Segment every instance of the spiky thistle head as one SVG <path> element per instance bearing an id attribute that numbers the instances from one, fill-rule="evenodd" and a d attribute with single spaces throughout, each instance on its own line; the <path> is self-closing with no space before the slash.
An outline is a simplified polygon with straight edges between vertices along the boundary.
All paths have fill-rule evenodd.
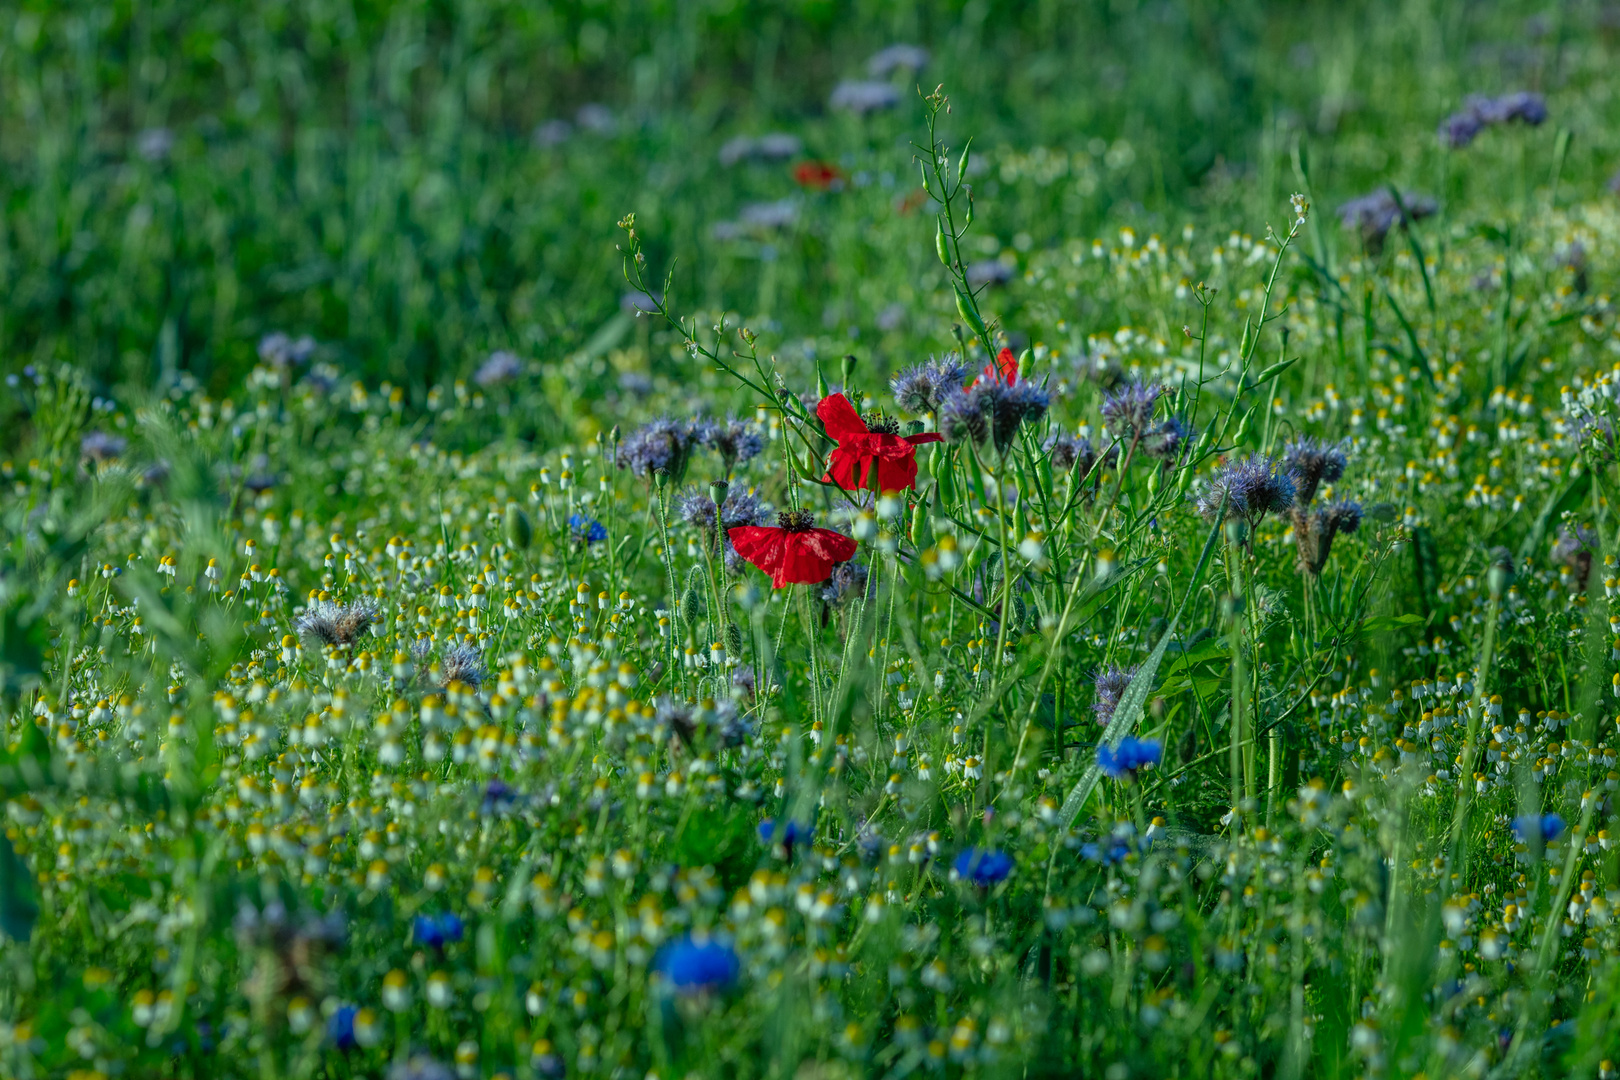
<path id="1" fill-rule="evenodd" d="M 361 598 L 348 604 L 329 601 L 316 601 L 296 617 L 295 626 L 300 635 L 309 641 L 337 647 L 347 647 L 364 635 L 381 616 L 379 606 L 369 598 Z"/>
<path id="2" fill-rule="evenodd" d="M 439 667 L 441 684 L 447 687 L 459 683 L 477 692 L 487 676 L 487 670 L 482 653 L 473 645 L 464 642 L 451 646 L 441 657 Z"/>

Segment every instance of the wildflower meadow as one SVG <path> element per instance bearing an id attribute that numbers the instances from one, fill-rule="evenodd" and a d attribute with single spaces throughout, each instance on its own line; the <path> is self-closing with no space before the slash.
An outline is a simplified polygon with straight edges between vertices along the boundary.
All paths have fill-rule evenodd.
<path id="1" fill-rule="evenodd" d="M 696 5 L 71 3 L 0 12 L 0 1077 L 449 1080 L 936 1077 L 1620 1077 L 1620 281 L 1620 13 L 1611 3 L 1117 4 L 718 2 Z"/>

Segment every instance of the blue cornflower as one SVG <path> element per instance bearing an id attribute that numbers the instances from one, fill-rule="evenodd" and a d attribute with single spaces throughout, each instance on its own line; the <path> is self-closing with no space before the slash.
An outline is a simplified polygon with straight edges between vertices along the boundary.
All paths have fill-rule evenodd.
<path id="1" fill-rule="evenodd" d="M 783 847 L 790 855 L 795 845 L 809 842 L 813 837 L 813 825 L 789 821 L 779 828 L 775 819 L 766 819 L 758 825 L 757 832 L 761 842 L 769 846 Z"/>
<path id="2" fill-rule="evenodd" d="M 956 877 L 982 887 L 989 887 L 1007 879 L 1016 864 L 1012 855 L 999 850 L 970 847 L 962 851 L 953 862 L 953 871 Z"/>
<path id="3" fill-rule="evenodd" d="M 346 1052 L 358 1046 L 355 1031 L 355 1020 L 358 1010 L 355 1005 L 345 1004 L 339 1006 L 328 1019 L 326 1032 L 328 1040 L 338 1049 Z"/>
<path id="4" fill-rule="evenodd" d="M 1549 812 L 1538 817 L 1534 815 L 1526 815 L 1513 819 L 1512 828 L 1515 834 L 1521 841 L 1526 839 L 1528 834 L 1533 834 L 1539 829 L 1540 837 L 1543 843 L 1557 839 L 1565 829 L 1565 820 L 1556 813 Z"/>
<path id="5" fill-rule="evenodd" d="M 1080 851 L 1082 857 L 1089 861 L 1108 865 L 1124 861 L 1131 853 L 1129 845 L 1123 840 L 1116 838 L 1110 838 L 1105 846 L 1091 841 L 1082 845 Z"/>
<path id="6" fill-rule="evenodd" d="M 464 934 L 464 924 L 461 918 L 453 913 L 447 912 L 440 915 L 417 915 L 413 921 L 412 936 L 416 944 L 441 949 L 447 944 L 461 941 Z"/>
<path id="7" fill-rule="evenodd" d="M 487 814 L 504 812 L 517 798 L 517 793 L 507 784 L 497 777 L 489 781 L 483 794 L 480 808 L 482 813 Z"/>
<path id="8" fill-rule="evenodd" d="M 1126 736 L 1117 747 L 1110 748 L 1106 743 L 1099 744 L 1096 751 L 1096 761 L 1103 774 L 1112 779 L 1133 778 L 1136 772 L 1145 766 L 1158 764 L 1162 757 L 1162 745 L 1156 740 L 1144 739 L 1140 740 L 1132 736 Z"/>
<path id="9" fill-rule="evenodd" d="M 704 936 L 688 935 L 672 943 L 660 952 L 654 967 L 679 993 L 692 994 L 722 990 L 736 982 L 741 966 L 735 950 L 727 943 Z"/>
<path id="10" fill-rule="evenodd" d="M 606 539 L 608 534 L 606 528 L 599 522 L 593 518 L 579 513 L 573 513 L 568 520 L 569 529 L 575 539 L 584 541 L 588 545 Z"/>

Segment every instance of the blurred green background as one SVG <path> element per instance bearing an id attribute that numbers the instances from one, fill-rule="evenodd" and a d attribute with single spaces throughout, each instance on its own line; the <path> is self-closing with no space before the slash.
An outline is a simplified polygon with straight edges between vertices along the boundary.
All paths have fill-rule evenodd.
<path id="1" fill-rule="evenodd" d="M 311 334 L 345 376 L 394 382 L 415 407 L 435 384 L 470 375 L 495 348 L 547 366 L 583 348 L 602 353 L 626 332 L 615 220 L 633 209 L 658 266 L 675 258 L 674 307 L 735 310 L 767 333 L 889 341 L 894 350 L 946 346 L 948 323 L 910 141 L 921 136 L 917 89 L 943 83 L 952 99 L 949 141 L 974 137 L 980 163 L 975 184 L 983 251 L 1014 269 L 1026 254 L 1126 223 L 1162 232 L 1208 220 L 1260 234 L 1298 185 L 1290 154 L 1303 142 L 1322 210 L 1388 180 L 1454 198 L 1476 185 L 1505 200 L 1548 171 L 1535 146 L 1477 178 L 1438 147 L 1435 125 L 1470 92 L 1539 89 L 1572 139 L 1561 182 L 1571 191 L 1598 191 L 1620 162 L 1611 75 L 1620 38 L 1620 3 L 1124 1 L 1094 3 L 870 0 L 565 2 L 301 0 L 250 3 L 64 1 L 6 5 L 0 28 L 0 367 L 72 362 L 107 389 L 158 388 L 186 373 L 224 394 L 252 367 L 264 333 Z M 865 113 L 831 107 L 839 82 L 869 78 L 868 58 L 895 42 L 928 49 L 925 66 L 886 73 L 899 104 Z M 722 162 L 727 142 L 775 131 L 803 140 L 797 154 Z M 796 182 L 795 166 L 814 159 L 838 173 L 829 191 Z"/>

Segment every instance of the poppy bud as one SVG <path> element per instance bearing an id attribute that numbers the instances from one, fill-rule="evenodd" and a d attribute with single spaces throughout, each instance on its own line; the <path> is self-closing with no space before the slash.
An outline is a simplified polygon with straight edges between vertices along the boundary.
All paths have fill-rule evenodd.
<path id="1" fill-rule="evenodd" d="M 526 512 L 516 503 L 508 503 L 505 515 L 505 533 L 508 543 L 518 550 L 528 550 L 532 541 L 532 525 Z"/>

